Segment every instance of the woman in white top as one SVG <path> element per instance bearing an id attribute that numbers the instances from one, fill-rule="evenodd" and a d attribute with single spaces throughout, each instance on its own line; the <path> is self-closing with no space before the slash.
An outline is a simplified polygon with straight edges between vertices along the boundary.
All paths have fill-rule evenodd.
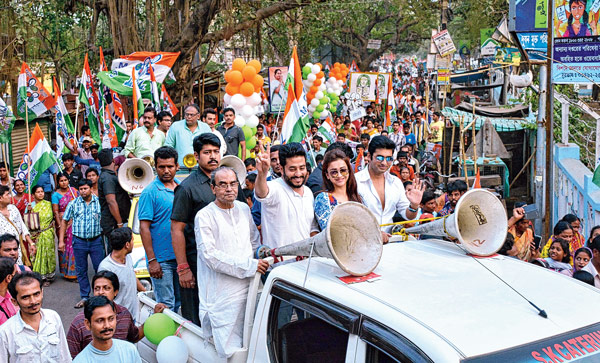
<path id="1" fill-rule="evenodd" d="M 23 254 L 22 248 L 27 247 L 31 256 L 34 256 L 36 250 L 35 245 L 30 237 L 29 231 L 23 220 L 19 211 L 15 206 L 11 204 L 12 198 L 10 188 L 4 185 L 0 185 L 0 235 L 5 234 L 10 234 L 16 236 L 19 241 L 24 241 L 19 244 L 19 257 L 17 261 L 19 265 L 23 264 L 30 267 L 31 263 L 26 253 Z M 27 243 L 25 246 L 23 242 Z"/>

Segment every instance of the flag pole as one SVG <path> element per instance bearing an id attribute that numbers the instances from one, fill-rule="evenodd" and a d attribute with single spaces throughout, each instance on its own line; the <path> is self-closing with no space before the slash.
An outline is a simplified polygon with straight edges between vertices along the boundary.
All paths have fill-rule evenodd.
<path id="1" fill-rule="evenodd" d="M 79 95 L 76 99 L 76 109 L 75 124 L 75 128 L 74 133 L 75 141 L 77 144 L 77 146 L 79 146 L 78 143 L 77 132 L 78 134 L 78 119 L 80 104 Z"/>
<path id="2" fill-rule="evenodd" d="M 29 120 L 28 113 L 27 98 L 24 98 L 25 110 L 25 121 L 27 140 L 27 150 L 29 161 L 28 159 L 27 166 L 27 173 L 28 183 L 27 181 L 28 189 L 28 195 L 29 203 L 31 203 L 31 173 L 30 175 L 31 169 L 31 155 L 30 134 L 28 122 Z"/>

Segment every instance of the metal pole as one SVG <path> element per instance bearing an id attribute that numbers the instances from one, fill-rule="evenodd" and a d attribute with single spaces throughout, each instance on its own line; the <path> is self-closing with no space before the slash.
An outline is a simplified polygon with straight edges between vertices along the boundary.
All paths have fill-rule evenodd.
<path id="1" fill-rule="evenodd" d="M 540 218 L 535 220 L 534 224 L 536 234 L 541 236 L 543 226 L 542 222 L 544 217 L 544 191 L 545 169 L 544 165 L 545 159 L 545 149 L 546 145 L 545 140 L 546 135 L 544 122 L 546 110 L 547 76 L 547 65 L 541 65 L 539 73 L 539 82 L 540 86 L 539 91 L 539 95 L 537 120 L 537 129 L 535 165 L 535 194 L 534 201 L 538 206 L 540 213 Z"/>
<path id="2" fill-rule="evenodd" d="M 561 103 L 562 108 L 561 109 L 561 122 L 562 132 L 561 141 L 564 145 L 568 144 L 569 136 L 569 121 L 568 117 L 569 113 L 569 104 L 565 102 Z"/>
<path id="3" fill-rule="evenodd" d="M 553 166 L 553 105 L 554 99 L 553 95 L 552 72 L 553 44 L 553 26 L 554 0 L 548 0 L 548 18 L 547 22 L 548 44 L 547 48 L 548 62 L 547 78 L 546 109 L 546 175 L 545 182 L 546 186 L 545 193 L 545 215 L 544 232 L 546 232 L 545 239 L 548 239 L 551 234 L 553 212 L 552 205 L 553 185 L 554 181 Z"/>

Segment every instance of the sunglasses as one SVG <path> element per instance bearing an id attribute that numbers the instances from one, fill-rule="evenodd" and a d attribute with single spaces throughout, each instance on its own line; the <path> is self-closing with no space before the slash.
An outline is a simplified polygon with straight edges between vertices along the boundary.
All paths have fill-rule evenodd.
<path id="1" fill-rule="evenodd" d="M 376 160 L 380 162 L 383 162 L 384 160 L 389 163 L 393 161 L 393 157 L 391 156 L 383 157 L 385 156 L 379 155 L 375 157 Z"/>
<path id="2" fill-rule="evenodd" d="M 344 168 L 338 170 L 337 169 L 329 170 L 329 175 L 333 177 L 337 177 L 339 175 L 345 177 L 349 175 L 349 170 Z"/>

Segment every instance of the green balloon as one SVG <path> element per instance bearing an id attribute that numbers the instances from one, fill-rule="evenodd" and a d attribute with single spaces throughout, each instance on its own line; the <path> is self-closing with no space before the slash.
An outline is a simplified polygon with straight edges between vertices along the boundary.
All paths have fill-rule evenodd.
<path id="1" fill-rule="evenodd" d="M 318 111 L 314 111 L 316 112 L 313 112 L 313 118 L 318 119 L 320 118 L 321 114 L 322 113 Z M 318 107 L 320 107 L 319 105 Z"/>
<path id="2" fill-rule="evenodd" d="M 328 103 L 328 98 L 325 96 L 319 100 L 320 104 L 322 105 Z"/>
<path id="3" fill-rule="evenodd" d="M 252 132 L 252 135 L 255 135 L 257 131 L 257 129 L 258 128 L 255 127 L 251 128 Z"/>
<path id="4" fill-rule="evenodd" d="M 168 336 L 174 335 L 177 329 L 177 326 L 173 320 L 164 313 L 156 313 L 147 318 L 144 324 L 144 333 L 147 339 L 153 344 L 158 345 L 162 340 Z"/>
<path id="5" fill-rule="evenodd" d="M 337 100 L 332 100 L 331 103 L 333 106 L 337 106 L 338 102 Z"/>
<path id="6" fill-rule="evenodd" d="M 256 147 L 257 142 L 256 138 L 252 136 L 252 137 L 247 140 L 246 143 L 246 149 L 250 150 Z"/>
<path id="7" fill-rule="evenodd" d="M 252 129 L 246 125 L 242 126 L 242 128 L 245 138 L 246 142 L 250 137 L 254 136 L 252 134 Z"/>
<path id="8" fill-rule="evenodd" d="M 316 111 L 320 113 L 321 112 L 323 111 L 325 106 L 322 104 L 320 104 L 320 105 L 316 107 Z"/>
<path id="9" fill-rule="evenodd" d="M 310 74 L 312 72 L 311 67 L 310 67 L 306 65 L 302 68 L 302 73 L 305 74 L 303 73 Z"/>

